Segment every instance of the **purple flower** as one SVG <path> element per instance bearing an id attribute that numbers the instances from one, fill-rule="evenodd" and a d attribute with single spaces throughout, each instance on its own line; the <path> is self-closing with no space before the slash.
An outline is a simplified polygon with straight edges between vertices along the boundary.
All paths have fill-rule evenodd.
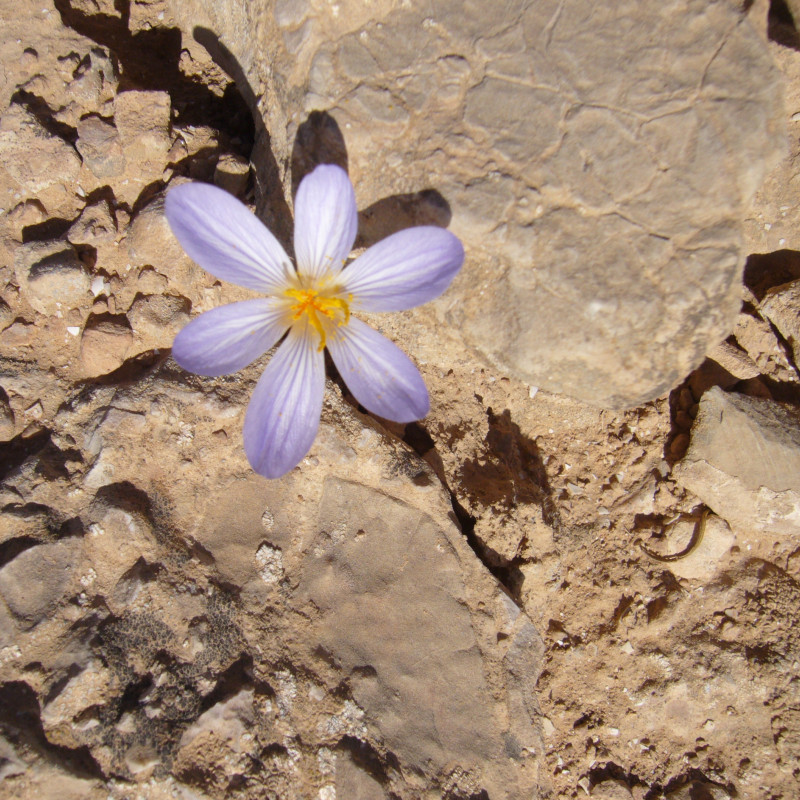
<path id="1" fill-rule="evenodd" d="M 318 430 L 325 383 L 324 348 L 328 349 L 339 372 L 357 401 L 374 414 L 400 423 L 424 417 L 429 409 L 428 394 L 419 371 L 401 349 L 350 313 L 405 310 L 434 299 L 445 290 L 465 260 L 460 240 L 443 228 L 425 226 L 402 230 L 379 242 L 343 269 L 356 237 L 358 221 L 354 190 L 345 171 L 334 165 L 321 165 L 302 180 L 296 196 L 294 241 L 296 269 L 275 237 L 236 198 L 214 186 L 198 183 L 183 184 L 168 191 L 165 214 L 174 233 L 189 256 L 215 277 L 265 293 L 266 297 L 233 303 L 203 313 L 177 334 L 172 355 L 183 368 L 200 375 L 216 376 L 239 371 L 267 351 L 287 334 L 258 381 L 244 421 L 244 450 L 255 471 L 269 478 L 278 478 L 296 466 L 309 450 Z"/>

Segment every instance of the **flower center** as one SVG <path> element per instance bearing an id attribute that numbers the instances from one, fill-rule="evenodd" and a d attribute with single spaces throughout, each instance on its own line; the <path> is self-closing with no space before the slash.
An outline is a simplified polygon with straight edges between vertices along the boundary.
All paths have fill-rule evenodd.
<path id="1" fill-rule="evenodd" d="M 320 343 L 317 350 L 323 350 L 326 343 L 327 336 L 334 326 L 346 325 L 350 318 L 349 302 L 350 298 L 345 299 L 334 292 L 329 292 L 316 288 L 291 288 L 285 290 L 284 294 L 289 298 L 294 301 L 290 307 L 292 319 L 296 321 L 306 314 L 310 325 L 320 334 Z"/>

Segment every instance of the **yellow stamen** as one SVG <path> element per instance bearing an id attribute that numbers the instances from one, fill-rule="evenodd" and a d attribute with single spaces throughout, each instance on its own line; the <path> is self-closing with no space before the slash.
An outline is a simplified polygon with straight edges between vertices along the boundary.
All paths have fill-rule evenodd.
<path id="1" fill-rule="evenodd" d="M 350 317 L 349 302 L 341 297 L 322 294 L 316 289 L 292 288 L 284 290 L 285 295 L 298 302 L 291 305 L 292 319 L 299 320 L 305 313 L 311 326 L 320 334 L 319 352 L 324 349 L 326 342 L 326 324 L 327 320 L 336 325 L 348 324 Z"/>

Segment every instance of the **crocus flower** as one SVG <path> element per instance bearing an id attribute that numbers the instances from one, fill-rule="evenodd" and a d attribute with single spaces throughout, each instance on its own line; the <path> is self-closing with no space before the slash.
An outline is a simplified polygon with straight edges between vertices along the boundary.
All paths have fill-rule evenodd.
<path id="1" fill-rule="evenodd" d="M 303 179 L 296 194 L 294 241 L 296 268 L 271 232 L 237 199 L 217 187 L 200 183 L 181 184 L 167 192 L 165 217 L 188 256 L 217 278 L 262 292 L 266 297 L 233 303 L 205 312 L 179 332 L 173 344 L 173 357 L 184 369 L 207 377 L 228 374 L 244 368 L 285 337 L 260 377 L 246 412 L 243 434 L 246 455 L 254 470 L 269 478 L 280 477 L 299 463 L 312 445 L 318 428 L 325 386 L 324 347 L 328 350 L 343 380 L 360 404 L 375 415 L 401 423 L 421 419 L 429 410 L 428 394 L 418 369 L 398 347 L 351 313 L 405 310 L 436 298 L 445 290 L 463 263 L 464 251 L 458 239 L 446 230 L 428 225 L 403 230 L 380 241 L 344 268 L 356 237 L 358 221 L 354 190 L 345 171 L 334 165 L 321 165 Z"/>

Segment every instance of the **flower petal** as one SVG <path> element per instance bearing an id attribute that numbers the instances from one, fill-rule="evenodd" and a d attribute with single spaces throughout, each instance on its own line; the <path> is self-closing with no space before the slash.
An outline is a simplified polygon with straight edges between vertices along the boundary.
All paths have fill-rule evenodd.
<path id="1" fill-rule="evenodd" d="M 277 308 L 272 299 L 264 298 L 243 301 L 221 306 L 202 314 L 191 322 L 178 333 L 173 344 L 172 356 L 181 367 L 196 374 L 210 376 L 230 374 L 243 368 L 274 346 L 288 327 L 285 309 Z"/>
<path id="2" fill-rule="evenodd" d="M 289 259 L 284 250 L 272 234 L 245 206 L 229 193 L 217 187 L 202 183 L 190 183 L 177 186 L 168 191 L 165 203 L 165 214 L 173 232 L 188 255 L 207 271 L 219 279 L 269 294 L 275 293 L 286 285 L 286 270 L 291 268 Z"/>
<path id="3" fill-rule="evenodd" d="M 295 215 L 294 244 L 299 275 L 320 277 L 327 271 L 338 272 L 351 252 L 358 228 L 358 216 L 354 191 L 346 172 L 337 165 L 324 164 L 317 167 L 301 181 L 294 203 Z"/>
<path id="4" fill-rule="evenodd" d="M 316 348 L 314 331 L 309 325 L 297 324 L 291 328 L 287 337 L 267 366 L 256 387 L 247 410 L 244 425 L 244 446 L 249 461 L 255 471 L 268 478 L 278 478 L 292 469 L 305 456 L 314 440 L 318 428 L 323 399 L 325 380 L 324 355 Z"/>
<path id="5" fill-rule="evenodd" d="M 429 409 L 428 395 L 423 379 L 415 365 L 397 346 L 362 321 L 351 317 L 348 324 L 337 328 L 336 334 L 328 343 L 328 348 L 341 376 L 359 403 L 376 415 L 401 423 L 410 422 L 424 417 Z"/>
<path id="6" fill-rule="evenodd" d="M 437 297 L 445 290 L 464 262 L 464 250 L 458 238 L 444 229 L 432 226 L 420 226 L 400 231 L 380 241 L 351 263 L 342 274 L 344 292 L 352 294 L 357 308 L 372 312 L 405 310 L 429 301 Z"/>

